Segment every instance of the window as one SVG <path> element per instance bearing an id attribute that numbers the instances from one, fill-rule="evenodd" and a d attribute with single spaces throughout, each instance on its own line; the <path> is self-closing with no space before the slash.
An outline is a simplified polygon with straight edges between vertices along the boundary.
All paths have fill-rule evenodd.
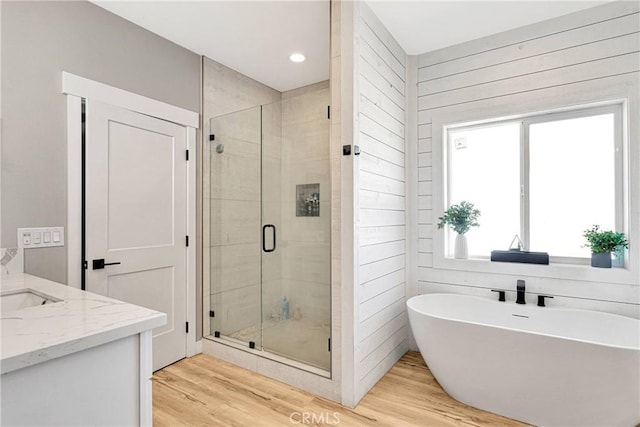
<path id="1" fill-rule="evenodd" d="M 590 256 L 589 249 L 583 247 L 583 231 L 596 223 L 605 229 L 621 230 L 623 223 L 623 157 L 621 130 L 622 114 L 621 104 L 531 116 L 515 120 L 494 121 L 446 128 L 446 204 L 451 205 L 466 200 L 471 202 L 481 211 L 480 226 L 468 232 L 469 255 L 478 258 L 488 257 L 493 249 L 507 249 L 515 234 L 519 235 L 526 250 L 547 252 L 558 262 L 580 262 Z M 450 229 L 445 240 L 447 256 L 452 256 L 454 234 Z"/>

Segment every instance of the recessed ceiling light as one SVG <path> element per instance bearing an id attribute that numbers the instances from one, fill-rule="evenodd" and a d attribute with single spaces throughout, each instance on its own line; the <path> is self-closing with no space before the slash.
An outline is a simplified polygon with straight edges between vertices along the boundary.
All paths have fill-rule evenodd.
<path id="1" fill-rule="evenodd" d="M 304 55 L 301 53 L 294 53 L 290 56 L 290 60 L 293 62 L 298 63 L 304 62 L 306 59 L 305 55 Z"/>

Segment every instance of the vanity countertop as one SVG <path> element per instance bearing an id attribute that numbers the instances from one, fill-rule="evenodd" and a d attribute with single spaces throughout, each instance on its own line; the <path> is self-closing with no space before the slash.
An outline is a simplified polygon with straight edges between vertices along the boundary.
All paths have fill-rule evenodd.
<path id="1" fill-rule="evenodd" d="M 142 332 L 166 324 L 167 318 L 166 314 L 92 293 L 23 273 L 16 273 L 0 278 L 0 289 L 2 293 L 17 289 L 30 289 L 56 298 L 62 301 L 0 313 L 1 334 L 0 349 L 0 368 L 2 374 L 90 348 Z"/>

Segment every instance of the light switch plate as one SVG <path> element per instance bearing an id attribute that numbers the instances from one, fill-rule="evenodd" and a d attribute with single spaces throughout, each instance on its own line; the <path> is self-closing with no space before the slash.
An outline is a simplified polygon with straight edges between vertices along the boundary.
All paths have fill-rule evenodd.
<path id="1" fill-rule="evenodd" d="M 36 248 L 51 247 L 64 246 L 64 227 L 37 227 L 33 228 L 19 228 L 17 232 L 17 237 L 18 247 L 26 249 Z M 59 240 L 56 241 L 55 237 L 59 236 Z"/>

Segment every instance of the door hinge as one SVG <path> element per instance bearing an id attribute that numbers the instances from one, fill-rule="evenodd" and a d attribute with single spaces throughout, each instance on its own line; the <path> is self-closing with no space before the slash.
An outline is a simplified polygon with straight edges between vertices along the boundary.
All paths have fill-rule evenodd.
<path id="1" fill-rule="evenodd" d="M 331 338 L 328 338 L 328 351 L 331 352 Z"/>
<path id="2" fill-rule="evenodd" d="M 189 333 L 189 322 L 186 322 L 186 333 Z"/>
<path id="3" fill-rule="evenodd" d="M 327 106 L 327 118 L 330 119 L 330 106 Z"/>
<path id="4" fill-rule="evenodd" d="M 209 317 L 213 318 L 214 316 L 215 318 L 215 312 L 212 310 L 210 310 L 209 313 Z"/>
<path id="5" fill-rule="evenodd" d="M 186 161 L 189 161 L 189 151 L 187 148 L 186 153 Z"/>
<path id="6" fill-rule="evenodd" d="M 185 236 L 186 239 L 185 240 L 187 248 L 189 245 L 189 236 Z"/>

